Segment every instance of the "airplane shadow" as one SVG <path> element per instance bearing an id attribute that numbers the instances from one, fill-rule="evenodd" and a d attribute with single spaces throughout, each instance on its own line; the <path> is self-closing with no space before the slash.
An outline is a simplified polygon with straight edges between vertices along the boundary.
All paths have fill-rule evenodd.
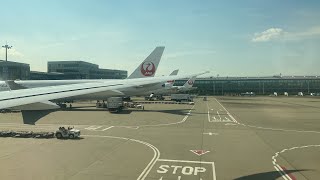
<path id="1" fill-rule="evenodd" d="M 280 173 L 277 171 L 273 171 L 269 172 L 266 172 L 255 174 L 250 175 L 241 177 L 234 179 L 235 180 L 258 180 L 256 179 L 263 180 L 275 180 L 281 177 Z M 300 170 L 287 170 L 283 171 L 287 174 L 290 174 L 296 172 L 307 171 L 311 171 L 306 169 L 302 169 Z"/>
<path id="2" fill-rule="evenodd" d="M 64 141 L 68 140 L 75 141 L 83 140 L 85 138 L 81 137 L 76 138 L 72 139 L 66 138 L 62 138 L 58 140 L 64 140 Z"/>
<path id="3" fill-rule="evenodd" d="M 21 111 L 22 115 L 23 121 L 24 124 L 35 125 L 36 122 L 43 117 L 51 113 L 52 112 L 56 111 L 54 110 L 41 110 L 37 111 Z"/>
<path id="4" fill-rule="evenodd" d="M 172 114 L 179 115 L 186 115 L 187 113 L 190 109 L 182 109 L 164 110 L 152 110 L 144 109 L 146 110 L 138 109 L 134 109 L 128 108 L 130 109 L 124 109 L 121 111 L 114 114 L 131 114 L 133 112 L 156 112 Z M 62 110 L 65 111 L 78 111 L 89 112 L 100 111 L 104 111 L 108 112 L 108 110 L 104 108 L 98 109 L 86 109 L 82 107 L 78 108 L 69 108 Z"/>
<path id="5" fill-rule="evenodd" d="M 98 111 L 106 111 L 108 110 L 104 108 L 100 108 L 88 109 L 81 107 L 77 108 L 71 108 L 61 109 L 61 111 L 85 111 L 90 112 L 93 111 L 91 112 Z"/>
<path id="6" fill-rule="evenodd" d="M 47 115 L 53 112 L 60 111 L 66 111 L 70 112 L 74 111 L 79 112 L 98 112 L 103 111 L 108 112 L 107 110 L 102 108 L 100 109 L 96 108 L 98 109 L 86 109 L 82 107 L 80 108 L 69 108 L 61 110 L 51 110 L 31 111 L 21 111 L 22 113 L 23 122 L 24 124 L 35 125 L 36 122 Z M 121 115 L 124 114 L 130 114 L 133 112 L 154 112 L 171 114 L 176 115 L 187 115 L 187 114 L 190 109 L 184 109 L 164 110 L 151 110 L 133 109 L 125 109 L 121 111 L 113 114 Z"/>
<path id="7" fill-rule="evenodd" d="M 135 111 L 148 112 L 155 112 L 164 113 L 178 115 L 187 115 L 187 114 L 190 109 L 182 109 L 166 110 L 145 110 L 147 109 L 143 110 L 138 110 L 134 109 L 131 111 Z"/>

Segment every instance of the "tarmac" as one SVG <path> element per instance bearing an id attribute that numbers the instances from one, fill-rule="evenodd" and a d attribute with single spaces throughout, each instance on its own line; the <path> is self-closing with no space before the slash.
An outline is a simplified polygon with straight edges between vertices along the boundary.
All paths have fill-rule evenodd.
<path id="1" fill-rule="evenodd" d="M 177 104 L 145 104 L 145 110 L 137 109 L 128 109 L 119 114 L 112 114 L 103 109 L 98 109 L 89 103 L 81 103 L 73 104 L 73 108 L 62 111 L 53 112 L 42 118 L 33 125 L 23 125 L 21 112 L 0 114 L 0 130 L 8 130 L 55 131 L 61 126 L 73 126 L 81 131 L 81 138 L 74 140 L 45 139 L 0 137 L 0 179 L 17 179 L 88 180 L 112 179 L 119 180 L 218 180 L 226 180 L 233 179 L 244 180 L 283 179 L 287 180 L 302 179 L 320 179 L 320 99 L 315 97 L 209 97 L 207 102 L 199 98 L 195 99 L 195 105 Z"/>

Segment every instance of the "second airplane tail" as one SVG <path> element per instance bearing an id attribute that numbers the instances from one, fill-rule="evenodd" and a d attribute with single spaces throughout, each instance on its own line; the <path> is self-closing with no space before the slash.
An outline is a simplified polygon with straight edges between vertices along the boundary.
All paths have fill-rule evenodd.
<path id="1" fill-rule="evenodd" d="M 195 81 L 196 77 L 197 76 L 194 76 L 188 80 L 183 86 L 183 87 L 188 88 L 192 88 L 193 85 Z"/>

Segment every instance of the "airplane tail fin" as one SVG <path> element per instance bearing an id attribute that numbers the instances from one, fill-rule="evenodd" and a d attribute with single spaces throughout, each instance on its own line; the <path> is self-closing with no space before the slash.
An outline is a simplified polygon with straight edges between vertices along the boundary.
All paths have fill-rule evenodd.
<path id="1" fill-rule="evenodd" d="M 169 80 L 171 81 L 167 81 L 166 86 L 167 88 L 167 86 L 171 86 L 172 87 L 175 82 L 175 80 Z M 173 71 L 169 76 L 176 76 L 178 73 L 179 69 L 177 69 Z"/>
<path id="2" fill-rule="evenodd" d="M 178 74 L 179 70 L 180 69 L 177 69 L 173 71 L 170 75 L 170 76 L 174 76 Z"/>
<path id="3" fill-rule="evenodd" d="M 161 58 L 164 51 L 165 47 L 161 46 L 160 47 L 156 47 L 152 53 L 138 66 L 135 70 L 127 79 L 140 78 L 153 77 L 155 74 L 159 64 Z"/>
<path id="4" fill-rule="evenodd" d="M 191 88 L 193 85 L 195 81 L 196 77 L 197 76 L 194 76 L 188 80 L 183 86 L 186 88 Z"/>

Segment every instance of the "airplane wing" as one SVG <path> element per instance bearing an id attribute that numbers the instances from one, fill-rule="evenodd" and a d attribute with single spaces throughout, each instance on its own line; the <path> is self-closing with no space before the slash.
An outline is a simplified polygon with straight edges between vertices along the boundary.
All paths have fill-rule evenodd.
<path id="1" fill-rule="evenodd" d="M 42 102 L 46 102 L 51 100 L 70 97 L 94 93 L 103 92 L 111 92 L 118 91 L 122 89 L 130 88 L 138 86 L 147 86 L 151 84 L 154 84 L 168 81 L 169 80 L 174 80 L 186 78 L 191 77 L 196 75 L 187 75 L 181 76 L 169 76 L 157 77 L 133 79 L 116 80 L 101 82 L 89 83 L 66 85 L 45 87 L 29 89 L 23 89 L 15 90 L 4 92 L 0 92 L 0 109 L 4 109 L 36 103 Z M 197 75 L 206 74 L 204 73 L 196 74 Z"/>

